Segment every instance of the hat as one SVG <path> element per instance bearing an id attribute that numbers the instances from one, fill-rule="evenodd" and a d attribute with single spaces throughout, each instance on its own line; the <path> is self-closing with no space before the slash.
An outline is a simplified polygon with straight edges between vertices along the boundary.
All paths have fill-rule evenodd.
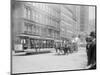
<path id="1" fill-rule="evenodd" d="M 93 30 L 90 34 L 91 37 L 96 37 L 96 34 Z"/>
<path id="2" fill-rule="evenodd" d="M 92 37 L 88 36 L 87 38 L 86 36 L 86 42 L 91 42 L 92 41 Z"/>

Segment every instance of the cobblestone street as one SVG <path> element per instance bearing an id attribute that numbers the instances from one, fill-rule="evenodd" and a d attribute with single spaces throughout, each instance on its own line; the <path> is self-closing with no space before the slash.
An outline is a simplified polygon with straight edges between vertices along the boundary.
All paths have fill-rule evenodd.
<path id="1" fill-rule="evenodd" d="M 21 55 L 19 56 L 17 55 L 18 56 L 14 55 L 12 57 L 12 67 L 13 71 L 11 72 L 16 73 L 22 73 L 37 72 L 52 71 L 67 70 L 71 70 L 84 69 L 86 65 L 87 61 L 86 51 L 85 48 L 79 48 L 79 51 L 77 52 L 71 53 L 73 54 L 65 55 L 57 55 L 52 49 L 52 52 L 50 53 L 38 54 L 32 55 L 34 54 L 28 55 Z"/>

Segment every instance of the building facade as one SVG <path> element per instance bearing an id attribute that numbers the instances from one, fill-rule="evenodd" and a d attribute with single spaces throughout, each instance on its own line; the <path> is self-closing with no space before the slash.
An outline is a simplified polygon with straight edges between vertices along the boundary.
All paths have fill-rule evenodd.
<path id="1" fill-rule="evenodd" d="M 81 36 L 81 41 L 85 42 L 85 38 L 86 38 L 89 32 L 88 31 L 90 27 L 89 22 L 89 6 L 80 6 L 80 10 L 79 21 L 80 26 L 79 29 L 80 27 L 80 32 L 79 33 Z"/>
<path id="2" fill-rule="evenodd" d="M 60 28 L 61 26 L 61 36 L 67 39 L 71 39 L 73 36 L 77 36 L 79 28 L 78 26 L 80 25 L 77 23 L 77 13 L 76 15 L 77 11 L 77 6 L 69 5 L 61 5 L 61 21 L 60 26 L 61 24 Z"/>
<path id="3" fill-rule="evenodd" d="M 80 6 L 80 31 L 83 32 L 87 31 L 89 27 L 88 28 L 89 24 L 89 7 L 87 6 Z M 83 12 L 84 12 L 84 13 L 83 14 Z"/>
<path id="4" fill-rule="evenodd" d="M 92 7 L 94 6 L 90 7 L 89 8 L 89 27 L 88 31 L 90 34 L 91 31 L 95 31 L 96 33 L 96 21 L 95 23 L 96 19 L 96 7 Z"/>
<path id="5" fill-rule="evenodd" d="M 89 27 L 89 8 L 87 6 L 69 5 L 51 4 L 46 3 L 30 2 L 17 2 L 16 0 L 16 2 L 12 4 L 11 17 L 11 26 L 12 32 L 11 30 L 12 44 L 12 49 L 14 49 L 14 45 L 17 44 L 22 44 L 24 49 L 36 48 L 35 47 L 37 43 L 39 47 L 46 48 L 52 48 L 54 45 L 54 41 L 59 40 L 64 40 L 68 39 L 68 40 L 73 38 L 73 36 L 77 36 L 82 33 L 83 36 L 83 33 L 86 33 Z"/>
<path id="6" fill-rule="evenodd" d="M 34 47 L 36 43 L 38 44 L 43 43 L 40 45 L 42 45 L 41 47 L 45 48 L 43 47 L 49 48 L 53 47 L 53 44 L 54 40 L 58 40 L 60 37 L 60 10 L 59 5 L 53 4 L 38 3 L 24 2 L 16 2 L 14 5 L 14 7 L 12 11 L 13 15 L 12 13 L 12 39 L 13 40 L 12 45 L 16 44 L 14 43 L 19 43 L 24 44 L 25 48 L 34 48 Z"/>

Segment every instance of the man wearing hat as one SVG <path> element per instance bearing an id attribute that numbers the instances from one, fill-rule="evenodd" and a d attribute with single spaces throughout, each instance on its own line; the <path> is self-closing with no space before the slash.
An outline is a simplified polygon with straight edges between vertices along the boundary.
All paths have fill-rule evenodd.
<path id="1" fill-rule="evenodd" d="M 86 38 L 87 46 L 86 44 L 87 53 L 87 57 L 88 61 L 87 66 L 91 69 L 97 68 L 96 67 L 96 38 L 95 40 L 96 36 L 95 32 L 91 32 L 90 35 Z"/>

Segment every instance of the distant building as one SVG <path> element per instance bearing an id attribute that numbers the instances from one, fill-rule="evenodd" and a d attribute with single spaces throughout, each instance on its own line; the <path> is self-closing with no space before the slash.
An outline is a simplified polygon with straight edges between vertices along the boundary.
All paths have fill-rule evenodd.
<path id="1" fill-rule="evenodd" d="M 80 6 L 80 31 L 83 32 L 87 32 L 88 28 L 90 27 L 88 27 L 89 25 L 89 7 L 87 6 Z"/>
<path id="2" fill-rule="evenodd" d="M 89 7 L 89 27 L 88 32 L 90 33 L 92 31 L 96 31 L 96 8 L 94 7 Z"/>
<path id="3" fill-rule="evenodd" d="M 70 39 L 74 36 L 77 36 L 78 34 L 79 28 L 79 24 L 77 22 L 77 13 L 76 15 L 77 11 L 77 6 L 69 5 L 61 5 L 61 21 L 60 25 L 61 29 L 61 35 L 60 33 L 61 37 L 65 38 Z"/>
<path id="4" fill-rule="evenodd" d="M 96 27 L 95 26 L 96 22 L 95 24 L 95 7 L 93 6 L 80 6 L 80 17 L 79 15 L 80 19 L 79 18 L 80 22 L 79 25 L 80 23 L 80 33 L 83 40 L 85 40 L 85 36 L 86 38 L 90 33 L 91 31 L 95 31 Z M 91 12 L 90 10 L 91 8 Z"/>

